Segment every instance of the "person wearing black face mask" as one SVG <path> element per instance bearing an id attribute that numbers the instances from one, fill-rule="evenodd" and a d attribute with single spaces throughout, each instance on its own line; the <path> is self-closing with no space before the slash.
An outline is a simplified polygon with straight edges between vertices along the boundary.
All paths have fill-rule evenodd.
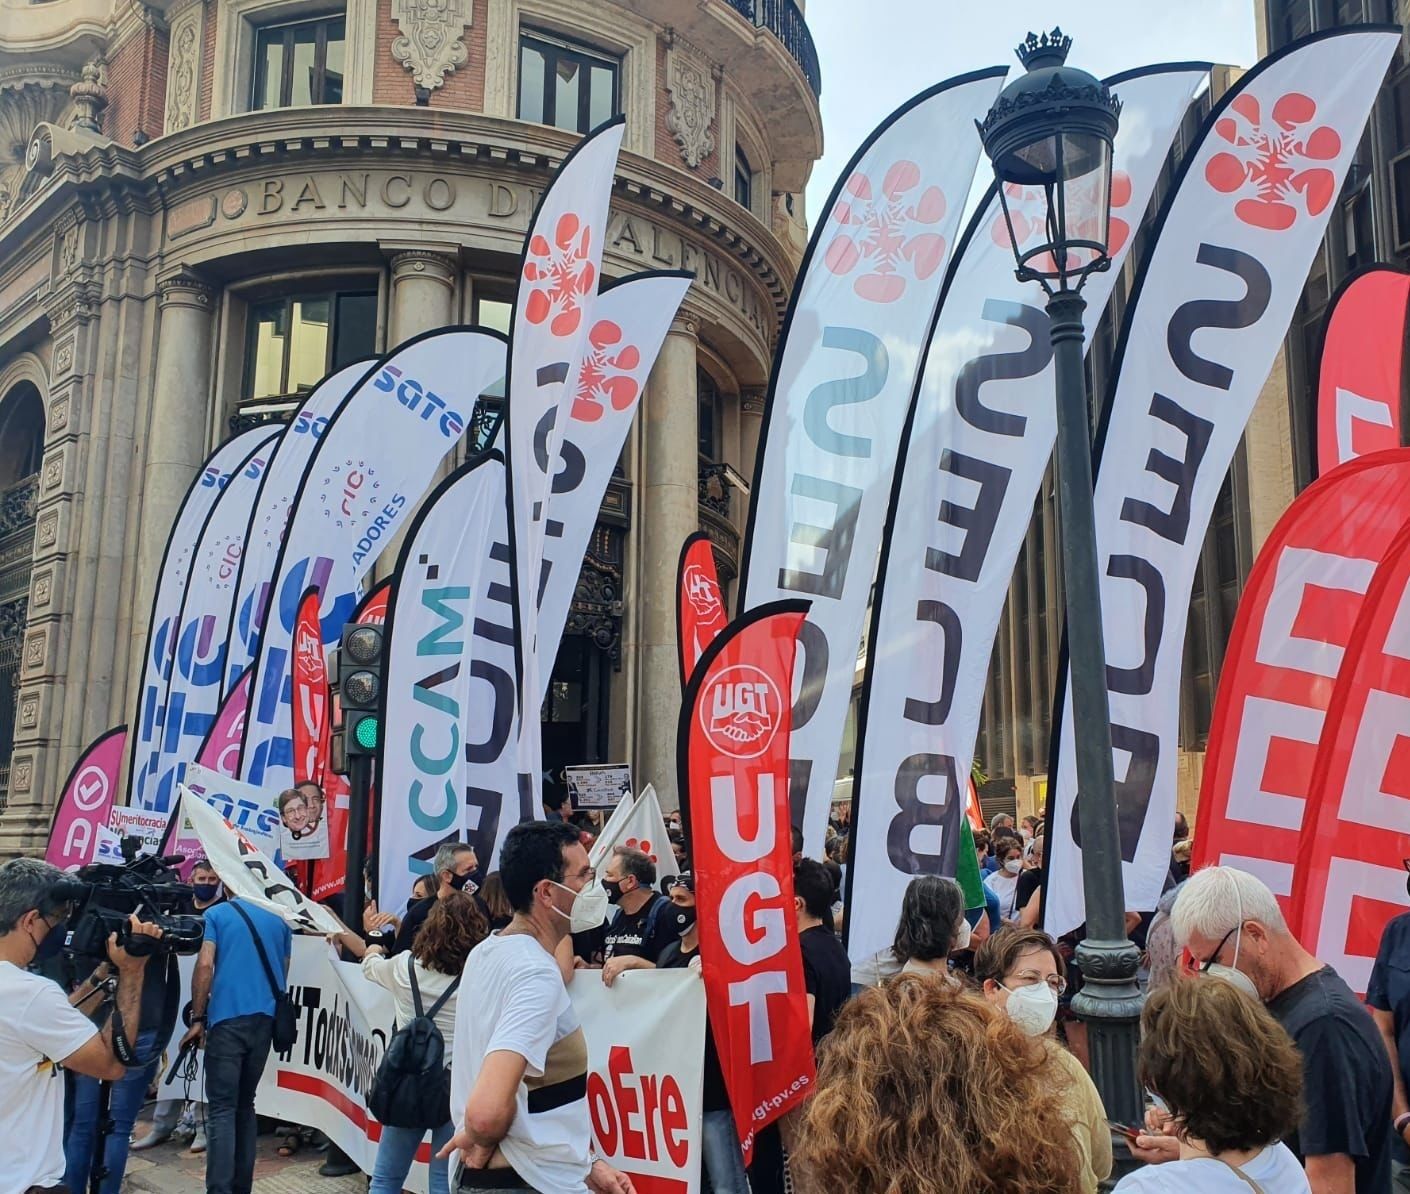
<path id="1" fill-rule="evenodd" d="M 69 907 L 52 899 L 51 893 L 64 876 L 57 868 L 37 860 L 19 857 L 0 866 L 0 1026 L 0 1137 L 8 1144 L 0 1153 L 0 1189 L 21 1192 L 61 1188 L 66 1168 L 63 1146 L 64 1086 L 58 1067 L 101 1080 L 116 1081 L 127 1073 L 114 1051 L 113 1034 L 119 1020 L 129 1042 L 136 1043 L 141 1027 L 141 993 L 146 957 L 133 957 L 109 938 L 108 957 L 69 998 L 57 984 L 26 969 L 63 947 Z M 100 1030 L 80 1009 L 96 1006 L 99 989 L 116 975 L 115 1013 Z M 160 937 L 156 928 L 132 918 L 132 932 Z"/>
<path id="2" fill-rule="evenodd" d="M 388 952 L 390 956 L 408 950 L 437 900 L 459 890 L 471 893 L 488 920 L 488 911 L 478 893 L 481 876 L 477 857 L 474 848 L 464 842 L 448 842 L 439 847 L 433 861 L 433 873 L 438 884 L 435 894 L 410 906 L 396 933 L 394 942 Z"/>
<path id="3" fill-rule="evenodd" d="M 604 937 L 602 977 L 605 984 L 611 986 L 624 970 L 654 967 L 662 953 L 677 937 L 666 912 L 670 902 L 655 889 L 656 869 L 652 858 L 636 847 L 620 846 L 613 849 L 601 884 L 610 902 L 618 908 L 618 915 L 608 924 Z"/>

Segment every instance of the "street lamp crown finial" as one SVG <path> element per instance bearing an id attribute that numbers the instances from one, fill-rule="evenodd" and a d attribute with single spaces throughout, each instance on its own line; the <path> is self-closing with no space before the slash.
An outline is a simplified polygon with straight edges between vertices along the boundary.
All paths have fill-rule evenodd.
<path id="1" fill-rule="evenodd" d="M 1022 65 L 1029 71 L 1064 65 L 1072 43 L 1072 37 L 1063 34 L 1059 27 L 1054 27 L 1051 31 L 1040 35 L 1030 31 L 1022 44 L 1016 48 L 1016 53 Z"/>

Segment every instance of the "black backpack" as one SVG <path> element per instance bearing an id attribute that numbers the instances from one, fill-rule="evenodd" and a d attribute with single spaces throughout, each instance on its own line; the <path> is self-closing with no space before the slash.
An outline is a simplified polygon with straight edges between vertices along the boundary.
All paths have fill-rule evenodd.
<path id="1" fill-rule="evenodd" d="M 407 955 L 409 974 L 416 1016 L 394 1032 L 378 1069 L 367 1106 L 382 1124 L 402 1128 L 428 1130 L 438 1128 L 450 1121 L 450 1071 L 446 1063 L 444 1038 L 433 1018 L 455 992 L 461 980 L 458 975 L 429 1010 L 423 1011 L 413 956 Z"/>

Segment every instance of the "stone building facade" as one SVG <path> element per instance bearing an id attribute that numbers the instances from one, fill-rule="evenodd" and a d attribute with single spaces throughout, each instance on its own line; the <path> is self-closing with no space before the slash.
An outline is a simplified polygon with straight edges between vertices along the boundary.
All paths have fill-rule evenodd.
<path id="1" fill-rule="evenodd" d="M 41 841 L 67 769 L 96 734 L 131 717 L 153 585 L 172 518 L 203 456 L 235 427 L 284 416 L 323 372 L 445 323 L 480 322 L 506 329 L 518 254 L 536 196 L 580 133 L 618 110 L 628 116 L 603 266 L 608 278 L 649 268 L 692 268 L 698 278 L 665 344 L 601 513 L 543 713 L 547 762 L 631 761 L 639 777 L 672 794 L 679 685 L 675 655 L 674 568 L 682 539 L 700 527 L 710 532 L 728 594 L 733 594 L 773 343 L 806 235 L 802 192 L 821 149 L 817 56 L 795 0 L 170 0 L 0 0 L 0 693 L 0 855 Z"/>

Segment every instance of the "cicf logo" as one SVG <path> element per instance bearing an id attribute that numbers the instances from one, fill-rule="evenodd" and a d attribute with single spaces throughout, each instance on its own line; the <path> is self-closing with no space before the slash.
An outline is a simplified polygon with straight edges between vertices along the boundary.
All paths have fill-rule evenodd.
<path id="1" fill-rule="evenodd" d="M 539 232 L 531 237 L 523 270 L 523 279 L 531 289 L 523 309 L 525 318 L 532 324 L 541 324 L 549 319 L 549 331 L 556 337 L 569 336 L 578 330 L 582 317 L 581 297 L 592 293 L 596 279 L 596 270 L 589 258 L 592 236 L 590 227 L 583 225 L 577 213 L 568 212 L 559 216 L 551 240 Z"/>
<path id="2" fill-rule="evenodd" d="M 582 422 L 594 422 L 602 417 L 605 402 L 610 402 L 613 409 L 619 411 L 627 409 L 637 396 L 639 384 L 631 372 L 640 366 L 641 356 L 637 346 L 623 343 L 623 335 L 619 324 L 609 320 L 599 320 L 591 329 L 588 336 L 589 346 L 581 363 L 578 384 L 571 411 L 571 417 Z"/>
<path id="3" fill-rule="evenodd" d="M 1205 178 L 1217 192 L 1241 195 L 1234 207 L 1235 215 L 1246 224 L 1277 232 L 1291 227 L 1303 211 L 1310 216 L 1319 215 L 1333 199 L 1336 188 L 1335 174 L 1324 164 L 1333 161 L 1341 151 L 1342 140 L 1335 129 L 1315 123 L 1317 105 L 1309 96 L 1294 92 L 1283 95 L 1272 106 L 1272 124 L 1264 124 L 1259 100 L 1251 94 L 1240 95 L 1215 125 L 1215 134 L 1232 148 L 1212 155 L 1205 167 Z"/>
<path id="4" fill-rule="evenodd" d="M 1009 215 L 1013 228 L 1012 236 L 1002 211 L 997 211 L 990 226 L 990 237 L 997 246 L 1012 250 L 1015 237 L 1020 252 L 1032 245 L 1045 232 L 1046 198 L 1042 189 L 1009 183 L 1005 185 Z M 1114 257 L 1125 245 L 1130 236 L 1131 228 L 1130 221 L 1119 213 L 1130 206 L 1133 196 L 1133 184 L 1127 171 L 1114 170 L 1111 181 L 1111 213 L 1107 236 L 1107 254 Z M 1080 220 L 1072 229 L 1072 237 L 1080 239 L 1095 238 L 1096 229 L 1086 230 Z M 1054 268 L 1050 254 L 1036 262 L 1038 268 L 1050 271 Z M 1135 219 L 1139 214 L 1127 210 L 1124 215 Z"/>
<path id="5" fill-rule="evenodd" d="M 782 703 L 780 691 L 766 673 L 750 665 L 734 665 L 724 670 L 715 678 L 699 703 L 702 728 L 708 740 L 721 752 L 740 759 L 757 758 L 767 750 L 777 730 Z"/>
<path id="6" fill-rule="evenodd" d="M 942 221 L 948 207 L 942 189 L 932 186 L 921 189 L 921 172 L 918 164 L 904 159 L 891 166 L 878 186 L 862 171 L 852 173 L 831 215 L 839 228 L 826 251 L 824 262 L 832 273 L 843 277 L 861 269 L 853 284 L 853 291 L 869 302 L 890 303 L 902 298 L 908 283 L 907 272 L 917 281 L 931 277 L 943 262 L 947 245 L 942 235 L 926 228 Z"/>
<path id="7" fill-rule="evenodd" d="M 714 616 L 721 604 L 720 594 L 716 585 L 700 566 L 692 563 L 687 566 L 683 575 L 683 587 L 686 598 L 697 615 L 703 618 L 708 618 Z"/>

